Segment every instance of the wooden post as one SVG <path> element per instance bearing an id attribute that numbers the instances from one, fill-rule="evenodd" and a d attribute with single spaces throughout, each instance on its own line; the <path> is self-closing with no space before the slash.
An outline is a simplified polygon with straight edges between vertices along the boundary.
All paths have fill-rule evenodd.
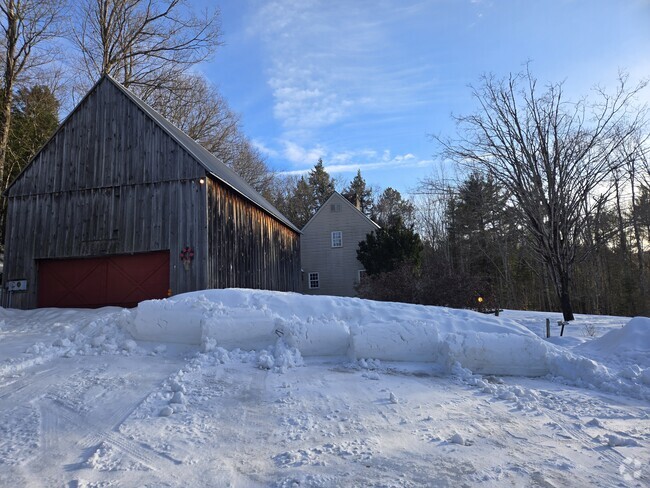
<path id="1" fill-rule="evenodd" d="M 497 308 L 495 311 L 495 316 L 498 317 L 499 317 L 500 310 Z"/>
<path id="2" fill-rule="evenodd" d="M 564 328 L 567 322 L 565 321 L 561 321 L 561 329 L 560 334 L 561 338 L 563 336 Z"/>
<path id="3" fill-rule="evenodd" d="M 550 320 L 548 317 L 546 320 L 546 338 L 549 338 L 550 336 Z"/>

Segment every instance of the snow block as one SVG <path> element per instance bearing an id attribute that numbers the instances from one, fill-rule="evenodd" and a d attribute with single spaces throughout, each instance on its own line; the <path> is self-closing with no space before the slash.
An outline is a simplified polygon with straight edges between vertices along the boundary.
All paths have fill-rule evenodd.
<path id="1" fill-rule="evenodd" d="M 239 348 L 249 350 L 256 350 L 265 348 L 274 345 L 280 335 L 275 319 L 269 311 L 265 310 L 239 308 L 232 310 L 220 310 L 215 313 L 206 312 L 205 316 L 201 322 L 202 340 L 213 339 L 218 347 L 229 349 Z"/>
<path id="2" fill-rule="evenodd" d="M 151 341 L 197 345 L 201 343 L 201 325 L 203 317 L 202 310 L 189 306 L 181 306 L 177 303 L 164 300 L 148 300 L 140 303 L 133 312 L 127 326 L 128 331 L 136 340 Z"/>
<path id="3" fill-rule="evenodd" d="M 333 318 L 311 318 L 304 320 L 294 315 L 287 319 L 277 319 L 277 330 L 283 337 L 287 345 L 298 349 L 303 356 L 347 356 L 350 346 L 350 329 L 346 322 Z"/>
<path id="4" fill-rule="evenodd" d="M 391 361 L 439 362 L 440 357 L 440 340 L 436 329 L 430 325 L 420 321 L 410 322 L 402 322 L 370 321 L 351 326 L 351 351 L 352 359 L 370 358 Z"/>

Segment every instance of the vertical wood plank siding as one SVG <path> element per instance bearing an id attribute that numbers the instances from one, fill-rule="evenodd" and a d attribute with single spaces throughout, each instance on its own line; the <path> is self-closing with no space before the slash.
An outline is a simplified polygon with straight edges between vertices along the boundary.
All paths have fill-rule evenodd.
<path id="1" fill-rule="evenodd" d="M 208 178 L 206 183 L 208 206 L 208 286 L 212 288 L 236 287 L 288 291 L 298 291 L 300 287 L 300 235 L 257 207 L 252 205 L 227 186 Z"/>
<path id="2" fill-rule="evenodd" d="M 207 282 L 205 221 L 206 209 L 205 186 L 199 184 L 199 177 L 205 177 L 205 169 L 152 120 L 109 82 L 99 84 L 62 126 L 53 138 L 36 157 L 34 161 L 9 190 L 4 280 L 28 279 L 28 293 L 14 293 L 12 307 L 31 308 L 37 304 L 37 259 L 84 257 L 169 250 L 171 258 L 170 283 L 174 294 L 204 288 Z M 183 267 L 178 255 L 185 244 L 195 248 L 196 260 L 188 272 Z"/>

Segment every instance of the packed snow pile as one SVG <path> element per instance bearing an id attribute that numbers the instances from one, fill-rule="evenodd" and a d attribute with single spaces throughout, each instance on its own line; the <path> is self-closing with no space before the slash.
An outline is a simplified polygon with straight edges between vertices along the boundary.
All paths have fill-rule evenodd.
<path id="1" fill-rule="evenodd" d="M 128 355 L 141 351 L 137 344 L 125 329 L 130 317 L 129 311 L 115 307 L 105 307 L 97 310 L 81 309 L 66 309 L 48 308 L 33 310 L 17 310 L 0 308 L 0 326 L 11 323 L 11 330 L 19 330 L 25 342 L 22 356 L 17 357 L 7 354 L 7 359 L 0 363 L 0 376 L 17 373 L 36 364 L 42 364 L 53 358 L 59 357 L 90 356 L 119 354 Z M 0 347 L 0 358 L 4 359 L 4 352 Z M 31 342 L 32 337 L 40 339 Z"/>
<path id="2" fill-rule="evenodd" d="M 131 314 L 127 328 L 136 339 L 201 344 L 205 351 L 214 348 L 275 351 L 275 356 L 269 352 L 260 362 L 270 367 L 277 362 L 277 350 L 284 351 L 279 355 L 285 363 L 288 354 L 307 356 L 345 356 L 352 360 L 370 358 L 385 361 L 432 362 L 442 371 L 449 371 L 457 363 L 476 373 L 533 376 L 551 374 L 590 384 L 612 380 L 606 368 L 546 342 L 513 320 L 498 318 L 470 311 L 408 304 L 379 302 L 350 298 L 315 296 L 255 290 L 227 289 L 189 293 L 168 299 L 143 302 Z"/>
<path id="3" fill-rule="evenodd" d="M 636 317 L 631 320 L 623 327 L 619 329 L 613 330 L 598 338 L 577 346 L 575 350 L 578 352 L 590 353 L 597 356 L 623 359 L 627 362 L 631 361 L 642 366 L 650 366 L 650 318 L 644 317 Z"/>

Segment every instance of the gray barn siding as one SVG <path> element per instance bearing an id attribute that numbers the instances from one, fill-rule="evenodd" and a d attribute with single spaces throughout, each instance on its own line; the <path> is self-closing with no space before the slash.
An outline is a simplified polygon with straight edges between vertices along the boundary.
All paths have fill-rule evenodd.
<path id="1" fill-rule="evenodd" d="M 8 191 L 9 207 L 5 256 L 4 280 L 28 279 L 28 292 L 14 294 L 12 307 L 31 308 L 37 305 L 37 259 L 83 257 L 169 250 L 171 259 L 170 280 L 173 293 L 204 288 L 207 281 L 206 224 L 206 205 L 205 186 L 198 183 L 198 179 L 205 176 L 205 169 L 112 84 L 102 81 L 85 99 L 60 128 L 27 169 Z M 195 259 L 190 271 L 185 271 L 178 256 L 183 245 L 191 245 L 195 251 Z"/>
<path id="2" fill-rule="evenodd" d="M 300 287 L 300 238 L 298 233 L 290 229 L 265 212 L 249 203 L 230 188 L 208 177 L 206 184 L 208 207 L 208 247 L 209 251 L 208 278 L 208 287 L 215 288 L 237 287 L 288 291 L 297 291 Z"/>
<path id="3" fill-rule="evenodd" d="M 298 232 L 267 208 L 268 204 L 255 193 L 244 198 L 225 183 L 206 175 L 206 167 L 197 160 L 204 151 L 186 147 L 193 143 L 166 122 L 153 119 L 150 110 L 107 79 L 102 79 L 84 99 L 8 191 L 9 209 L 7 220 L 4 280 L 28 279 L 28 292 L 13 295 L 12 307 L 31 308 L 37 305 L 38 260 L 91 257 L 170 250 L 170 285 L 174 294 L 211 287 L 243 287 L 297 291 L 300 287 L 300 245 Z M 180 260 L 180 251 L 187 244 L 195 250 L 193 265 L 186 272 Z M 204 184 L 199 184 L 199 178 L 207 178 Z"/>
<path id="4" fill-rule="evenodd" d="M 37 302 L 37 259 L 87 257 L 119 254 L 129 254 L 162 250 L 170 250 L 170 284 L 174 294 L 205 288 L 207 255 L 201 243 L 205 242 L 205 226 L 199 222 L 202 214 L 203 187 L 194 181 L 179 182 L 167 182 L 145 186 L 114 187 L 110 189 L 84 190 L 62 194 L 48 194 L 13 198 L 8 219 L 9 237 L 6 250 L 6 279 L 29 279 L 29 291 L 25 294 L 15 294 L 12 305 L 21 308 L 35 307 Z M 195 248 L 195 259 L 189 271 L 185 270 L 179 258 L 180 251 L 185 244 Z M 161 202 L 175 201 L 179 204 L 170 206 Z M 47 212 L 36 211 L 44 208 L 53 209 Z M 51 215 L 58 215 L 59 219 L 53 219 Z M 21 242 L 16 247 L 12 242 Z"/>

